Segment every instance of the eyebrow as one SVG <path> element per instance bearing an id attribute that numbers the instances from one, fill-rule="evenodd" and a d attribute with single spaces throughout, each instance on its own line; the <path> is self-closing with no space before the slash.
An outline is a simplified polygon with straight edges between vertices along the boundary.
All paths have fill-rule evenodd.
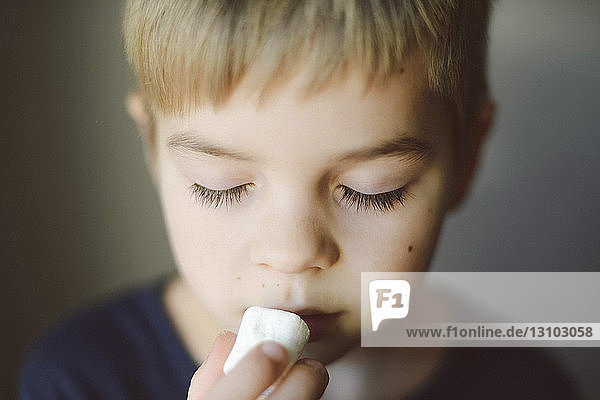
<path id="1" fill-rule="evenodd" d="M 171 135 L 168 139 L 167 146 L 170 150 L 181 153 L 190 153 L 200 155 L 206 155 L 244 161 L 252 161 L 255 159 L 252 156 L 239 152 L 228 150 L 218 145 L 206 142 L 206 140 L 199 136 L 190 132 L 183 132 Z"/>
<path id="2" fill-rule="evenodd" d="M 430 156 L 434 147 L 428 142 L 406 134 L 398 134 L 393 139 L 382 142 L 375 147 L 358 150 L 344 155 L 338 160 L 342 162 L 357 161 L 365 161 L 382 157 L 406 158 L 410 161 L 417 161 Z"/>
<path id="3" fill-rule="evenodd" d="M 338 162 L 354 162 L 365 161 L 382 157 L 388 157 L 405 158 L 411 161 L 417 161 L 430 156 L 433 148 L 430 143 L 406 134 L 401 134 L 388 141 L 385 141 L 374 147 L 370 148 L 362 149 L 345 154 L 336 160 Z M 167 141 L 167 146 L 169 150 L 184 154 L 206 155 L 236 160 L 247 161 L 255 161 L 253 156 L 243 153 L 226 149 L 216 144 L 210 143 L 200 136 L 191 132 L 180 132 L 170 136 Z"/>

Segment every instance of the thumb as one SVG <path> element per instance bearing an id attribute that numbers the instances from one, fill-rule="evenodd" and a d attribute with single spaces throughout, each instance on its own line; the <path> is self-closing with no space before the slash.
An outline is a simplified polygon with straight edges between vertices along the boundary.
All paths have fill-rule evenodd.
<path id="1" fill-rule="evenodd" d="M 216 338 L 212 348 L 206 359 L 193 375 L 188 392 L 188 400 L 194 400 L 199 398 L 220 378 L 224 375 L 223 370 L 223 366 L 226 359 L 231 351 L 236 338 L 236 334 L 229 331 L 223 331 Z"/>

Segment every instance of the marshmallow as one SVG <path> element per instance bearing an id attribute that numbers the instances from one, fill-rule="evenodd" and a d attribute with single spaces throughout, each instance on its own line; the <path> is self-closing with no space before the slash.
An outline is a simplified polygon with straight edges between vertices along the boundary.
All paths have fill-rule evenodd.
<path id="1" fill-rule="evenodd" d="M 286 348 L 288 352 L 289 360 L 286 370 L 292 366 L 299 358 L 305 345 L 309 338 L 310 332 L 308 327 L 304 321 L 296 314 L 281 310 L 254 306 L 247 309 L 244 314 L 238 331 L 237 338 L 231 352 L 224 365 L 225 375 L 253 348 L 262 341 L 274 341 L 280 344 Z"/>

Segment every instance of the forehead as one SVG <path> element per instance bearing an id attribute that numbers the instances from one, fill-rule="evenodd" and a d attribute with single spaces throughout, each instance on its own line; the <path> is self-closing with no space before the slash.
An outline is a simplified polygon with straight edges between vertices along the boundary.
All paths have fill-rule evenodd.
<path id="1" fill-rule="evenodd" d="M 159 116 L 156 123 L 163 147 L 175 135 L 196 135 L 216 145 L 242 153 L 255 155 L 260 159 L 272 158 L 274 152 L 287 155 L 290 159 L 295 156 L 330 157 L 335 152 L 351 151 L 366 146 L 372 146 L 401 135 L 418 137 L 424 140 L 435 140 L 446 106 L 428 87 L 424 68 L 420 68 L 420 62 L 407 63 L 402 73 L 394 75 L 385 85 L 367 85 L 360 72 L 350 70 L 342 77 L 334 79 L 325 87 L 317 92 L 308 93 L 305 89 L 309 77 L 302 68 L 290 79 L 267 91 L 261 90 L 251 72 L 224 104 L 217 106 L 209 105 L 201 107 L 188 115 L 175 117 Z"/>

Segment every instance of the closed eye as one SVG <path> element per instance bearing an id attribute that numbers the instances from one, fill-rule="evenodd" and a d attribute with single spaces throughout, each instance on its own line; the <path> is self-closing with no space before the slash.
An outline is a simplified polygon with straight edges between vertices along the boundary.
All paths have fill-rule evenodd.
<path id="1" fill-rule="evenodd" d="M 349 208 L 355 208 L 357 212 L 364 211 L 387 212 L 392 210 L 398 205 L 404 206 L 405 201 L 408 194 L 404 187 L 399 188 L 388 192 L 373 194 L 366 194 L 362 193 L 343 185 L 340 185 L 342 192 L 341 202 Z"/>
<path id="2" fill-rule="evenodd" d="M 204 206 L 217 208 L 223 205 L 227 208 L 235 204 L 239 204 L 246 195 L 247 197 L 249 189 L 255 184 L 251 183 L 244 184 L 229 189 L 219 190 L 210 189 L 196 183 L 195 183 L 190 186 L 191 194 L 195 201 Z"/>

